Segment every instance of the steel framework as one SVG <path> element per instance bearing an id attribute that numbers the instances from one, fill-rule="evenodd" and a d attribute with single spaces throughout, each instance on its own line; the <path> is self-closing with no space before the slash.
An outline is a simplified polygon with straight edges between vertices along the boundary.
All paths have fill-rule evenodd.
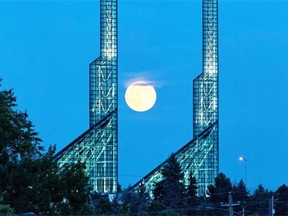
<path id="1" fill-rule="evenodd" d="M 215 123 L 211 125 L 185 145 L 175 153 L 175 156 L 180 165 L 184 175 L 185 184 L 188 185 L 189 183 L 189 178 L 190 172 L 197 179 L 198 193 L 199 196 L 205 196 L 206 192 L 207 186 L 213 183 L 216 176 L 213 169 L 209 167 L 214 167 L 213 163 L 214 157 L 213 151 L 214 145 L 214 137 L 217 132 L 217 121 Z M 167 162 L 169 160 L 166 160 L 139 181 L 133 186 L 132 185 L 132 190 L 137 191 L 140 185 L 144 185 L 146 189 L 150 194 L 151 197 L 154 194 L 152 193 L 156 183 L 162 180 L 162 176 L 161 171 Z"/>
<path id="2" fill-rule="evenodd" d="M 117 6 L 117 0 L 100 0 L 100 56 L 89 65 L 89 103 L 90 125 L 89 129 L 62 150 L 56 156 L 59 166 L 63 167 L 70 163 L 74 163 L 80 161 L 86 163 L 86 171 L 90 179 L 90 183 L 95 191 L 99 193 L 105 193 L 114 194 L 117 192 L 118 176 L 118 89 L 118 54 Z"/>
<path id="3" fill-rule="evenodd" d="M 219 172 L 219 130 L 218 117 L 219 113 L 218 108 L 219 101 L 218 92 L 218 0 L 202 0 L 202 20 L 203 60 L 203 73 L 193 80 L 193 134 L 194 138 L 197 138 L 199 134 L 206 130 L 213 125 L 213 129 L 210 135 L 203 139 L 202 148 L 206 155 L 206 159 L 199 165 L 195 174 L 196 178 L 200 185 L 200 190 L 203 193 L 209 184 L 213 184 L 215 178 Z M 197 158 L 198 154 L 193 157 Z"/>
<path id="4" fill-rule="evenodd" d="M 179 150 L 175 154 L 176 158 L 180 165 L 184 174 L 185 182 L 188 185 L 188 177 L 191 172 L 197 180 L 198 190 L 198 195 L 203 196 L 206 194 L 207 186 L 214 183 L 214 179 L 218 175 L 219 169 L 219 156 L 218 125 L 218 41 L 218 0 L 202 0 L 202 23 L 203 71 L 198 77 L 193 80 L 193 139 Z M 151 193 L 153 190 L 155 183 L 159 182 L 162 178 L 161 170 L 167 162 L 166 160 L 133 186 L 132 189 L 137 190 L 140 184 L 144 184 L 147 190 Z"/>

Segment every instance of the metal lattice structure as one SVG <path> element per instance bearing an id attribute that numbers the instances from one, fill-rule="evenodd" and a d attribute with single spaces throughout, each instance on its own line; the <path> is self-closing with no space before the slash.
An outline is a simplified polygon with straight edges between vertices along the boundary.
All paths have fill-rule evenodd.
<path id="1" fill-rule="evenodd" d="M 189 183 L 189 177 L 190 173 L 196 177 L 197 181 L 198 191 L 198 195 L 203 196 L 207 193 L 206 192 L 207 186 L 214 183 L 214 178 L 216 177 L 214 174 L 214 170 L 208 169 L 209 165 L 213 161 L 214 155 L 212 154 L 214 146 L 214 136 L 217 131 L 217 126 L 218 122 L 216 122 L 207 128 L 201 133 L 185 145 L 175 153 L 175 156 L 180 165 L 184 175 L 185 184 L 188 185 Z M 161 171 L 166 164 L 168 160 L 166 160 L 148 174 L 134 185 L 131 189 L 137 191 L 140 184 L 143 184 L 152 197 L 153 195 L 153 189 L 155 188 L 155 184 L 163 179 Z M 210 182 L 210 178 L 213 180 Z"/>
<path id="2" fill-rule="evenodd" d="M 218 108 L 219 101 L 218 92 L 218 0 L 202 0 L 202 25 L 203 31 L 202 35 L 203 45 L 203 73 L 193 80 L 193 134 L 194 138 L 197 138 L 199 134 L 206 130 L 213 125 L 211 133 L 203 140 L 202 147 L 206 155 L 206 159 L 199 165 L 195 176 L 200 185 L 200 191 L 204 191 L 209 184 L 213 184 L 215 178 L 219 172 L 219 131 L 218 117 L 219 113 Z"/>
<path id="3" fill-rule="evenodd" d="M 185 182 L 187 185 L 188 183 L 189 172 L 197 179 L 198 193 L 202 197 L 206 194 L 207 186 L 214 183 L 214 179 L 218 175 L 219 169 L 218 113 L 218 29 L 218 0 L 202 0 L 202 14 L 203 48 L 203 71 L 193 82 L 193 139 L 174 154 L 181 167 L 184 174 Z M 161 171 L 167 162 L 166 160 L 132 187 L 136 191 L 140 184 L 144 184 L 147 190 L 152 193 L 155 183 L 159 182 L 163 177 L 162 176 Z"/>
<path id="4" fill-rule="evenodd" d="M 86 163 L 86 172 L 90 179 L 90 183 L 95 191 L 99 193 L 106 193 L 113 194 L 117 192 L 118 176 L 118 87 L 118 58 L 117 15 L 117 0 L 100 0 L 100 56 L 89 65 L 89 91 L 90 95 L 89 100 L 90 128 L 56 155 L 56 158 L 60 167 L 64 167 L 70 163 L 75 163 L 79 161 Z"/>

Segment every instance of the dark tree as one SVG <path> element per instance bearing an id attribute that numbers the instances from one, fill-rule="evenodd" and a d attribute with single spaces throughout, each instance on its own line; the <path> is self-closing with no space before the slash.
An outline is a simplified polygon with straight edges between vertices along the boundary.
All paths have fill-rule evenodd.
<path id="1" fill-rule="evenodd" d="M 87 184 L 88 180 L 84 172 L 84 164 L 78 164 L 72 165 L 66 169 L 59 170 L 57 163 L 54 159 L 55 147 L 51 147 L 45 153 L 37 132 L 34 131 L 34 127 L 32 123 L 28 118 L 28 114 L 17 110 L 16 99 L 12 90 L 1 90 L 0 93 L 0 183 L 0 196 L 3 197 L 3 204 L 9 204 L 15 211 L 15 213 L 32 212 L 39 214 L 53 215 L 58 214 L 71 214 L 71 210 L 78 214 L 80 213 L 80 209 L 87 203 L 86 195 L 88 192 Z"/>
<path id="2" fill-rule="evenodd" d="M 103 197 L 102 198 L 101 197 L 96 205 L 96 215 L 109 215 L 113 213 L 113 208 L 112 204 L 107 198 Z"/>
<path id="3" fill-rule="evenodd" d="M 38 161 L 42 156 L 44 147 L 40 145 L 41 140 L 38 136 L 37 132 L 35 132 L 32 122 L 28 118 L 28 114 L 17 110 L 16 99 L 12 90 L 1 90 L 0 93 L 0 177 L 0 190 L 4 203 L 8 203 L 17 211 L 24 211 L 29 208 L 33 208 L 31 200 L 33 196 L 31 189 L 33 189 L 32 183 L 37 181 L 39 167 L 37 167 Z"/>
<path id="4" fill-rule="evenodd" d="M 123 191 L 122 197 L 122 201 L 123 203 L 120 209 L 120 211 L 122 214 L 141 215 L 145 213 L 150 203 L 150 197 L 146 189 L 144 184 L 140 184 L 136 191 L 130 187 L 129 187 Z"/>
<path id="5" fill-rule="evenodd" d="M 154 200 L 161 202 L 164 202 L 165 197 L 165 193 L 164 182 L 163 180 L 158 182 L 155 185 L 155 187 L 153 191 Z"/>
<path id="6" fill-rule="evenodd" d="M 227 211 L 227 207 L 223 207 L 222 208 L 221 203 L 228 203 L 228 196 L 230 191 L 231 193 L 232 189 L 232 184 L 230 180 L 225 174 L 221 173 L 219 173 L 219 175 L 215 178 L 215 182 L 214 185 L 209 185 L 208 188 L 208 194 L 210 197 L 210 201 L 216 210 L 216 214 L 219 215 L 224 215 L 225 211 L 226 209 Z"/>
<path id="7" fill-rule="evenodd" d="M 14 211 L 13 210 L 10 206 L 11 205 L 3 204 L 2 203 L 3 199 L 1 195 L 0 198 L 0 215 L 14 215 Z"/>
<path id="8" fill-rule="evenodd" d="M 288 186 L 287 186 L 284 184 L 278 188 L 275 192 L 275 215 L 288 215 Z"/>
<path id="9" fill-rule="evenodd" d="M 256 214 L 260 216 L 264 216 L 268 215 L 269 206 L 268 203 L 273 193 L 264 188 L 262 184 L 260 184 L 250 197 L 249 201 L 247 203 L 246 212 Z"/>
<path id="10" fill-rule="evenodd" d="M 238 201 L 243 202 L 247 200 L 248 198 L 249 193 L 247 188 L 246 185 L 242 179 L 239 182 L 239 183 L 233 185 L 232 189 L 233 199 L 234 201 Z"/>
<path id="11" fill-rule="evenodd" d="M 195 205 L 196 202 L 197 204 L 197 198 L 198 200 L 197 193 L 197 188 L 198 190 L 197 183 L 196 179 L 192 174 L 191 172 L 189 175 L 189 185 L 188 185 L 186 194 L 188 201 L 189 205 Z"/>
<path id="12" fill-rule="evenodd" d="M 153 192 L 154 196 L 154 200 L 171 208 L 175 210 L 179 210 L 183 208 L 185 206 L 186 196 L 185 198 L 185 193 L 184 176 L 181 169 L 180 164 L 178 163 L 174 154 L 172 154 L 168 159 L 167 163 L 163 168 L 161 172 L 162 176 L 163 174 L 163 179 L 155 185 L 155 189 Z"/>
<path id="13" fill-rule="evenodd" d="M 197 196 L 197 182 L 195 177 L 194 177 L 191 172 L 189 175 L 189 182 L 188 186 L 186 190 L 187 204 L 186 209 L 187 207 L 187 214 L 190 215 L 196 215 L 200 212 L 196 211 L 196 209 L 199 204 L 199 198 Z"/>
<path id="14" fill-rule="evenodd" d="M 168 207 L 164 204 L 154 200 L 149 206 L 147 210 L 148 214 L 152 216 L 166 216 L 170 215 L 172 216 L 176 215 L 176 212 L 172 209 Z"/>
<path id="15" fill-rule="evenodd" d="M 78 162 L 78 163 L 70 165 L 67 169 L 63 170 L 60 177 L 60 181 L 62 182 L 64 193 L 64 198 L 67 199 L 68 203 L 70 204 L 71 208 L 73 214 L 80 214 L 86 211 L 87 211 L 88 199 L 88 195 L 91 189 L 88 183 L 88 177 L 86 176 L 85 169 L 85 164 Z"/>
<path id="16" fill-rule="evenodd" d="M 210 197 L 210 201 L 215 204 L 219 204 L 222 202 L 228 202 L 228 195 L 232 190 L 232 184 L 230 180 L 230 178 L 226 177 L 226 175 L 222 173 L 218 173 L 220 174 L 215 178 L 215 184 L 208 187 L 208 193 Z"/>
<path id="17" fill-rule="evenodd" d="M 25 157 L 28 158 L 32 158 L 39 157 L 44 148 L 40 144 L 41 140 L 38 136 L 38 133 L 34 131 L 33 123 L 28 119 L 28 113 L 16 110 L 16 98 L 12 90 L 2 90 L 0 93 L 0 163 L 2 166 L 11 161 L 15 162 Z"/>
<path id="18" fill-rule="evenodd" d="M 146 211 L 148 206 L 150 202 L 150 198 L 149 194 L 146 190 L 145 185 L 141 183 L 136 193 L 135 194 L 135 204 L 136 213 L 138 214 L 142 214 Z"/>
<path id="19" fill-rule="evenodd" d="M 232 187 L 232 193 L 233 201 L 238 203 L 240 204 L 234 207 L 234 212 L 241 214 L 241 212 L 245 209 L 247 205 L 248 197 L 249 193 L 247 188 L 246 185 L 242 179 L 237 183 L 235 183 Z"/>
<path id="20" fill-rule="evenodd" d="M 128 188 L 123 190 L 122 196 L 121 201 L 122 199 L 122 204 L 120 208 L 120 213 L 124 215 L 128 215 L 132 213 L 130 212 L 133 212 L 135 208 L 134 207 L 135 194 L 132 190 L 130 185 Z"/>

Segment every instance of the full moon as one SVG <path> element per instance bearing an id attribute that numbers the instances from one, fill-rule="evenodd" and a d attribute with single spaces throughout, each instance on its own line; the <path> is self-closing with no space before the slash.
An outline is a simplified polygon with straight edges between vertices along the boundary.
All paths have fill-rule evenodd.
<path id="1" fill-rule="evenodd" d="M 132 83 L 127 89 L 125 95 L 125 100 L 128 106 L 133 110 L 139 112 L 143 112 L 147 111 L 153 107 L 156 101 L 156 92 L 153 86 L 143 81 L 139 81 Z"/>

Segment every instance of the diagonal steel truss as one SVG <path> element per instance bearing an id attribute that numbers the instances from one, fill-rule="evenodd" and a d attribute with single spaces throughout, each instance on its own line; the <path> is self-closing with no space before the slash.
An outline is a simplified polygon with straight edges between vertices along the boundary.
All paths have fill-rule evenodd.
<path id="1" fill-rule="evenodd" d="M 214 179 L 218 173 L 217 166 L 215 169 L 215 164 L 218 160 L 217 156 L 214 151 L 215 139 L 217 138 L 218 130 L 218 122 L 215 122 L 194 138 L 175 153 L 175 157 L 180 165 L 184 175 L 185 184 L 188 185 L 189 183 L 189 174 L 191 173 L 197 180 L 198 191 L 198 195 L 203 196 L 206 194 L 206 190 L 209 185 L 214 183 Z M 162 180 L 163 178 L 161 171 L 166 164 L 168 160 L 166 160 L 162 163 L 143 178 L 134 185 L 132 189 L 136 191 L 141 184 L 145 186 L 146 189 L 152 197 L 154 195 L 152 193 L 156 183 Z"/>
<path id="2" fill-rule="evenodd" d="M 114 156 L 118 154 L 115 151 L 113 138 L 113 118 L 117 110 L 115 110 L 108 114 L 96 124 L 85 132 L 64 148 L 56 155 L 56 159 L 60 168 L 63 168 L 68 165 L 72 163 L 83 162 L 86 164 L 86 172 L 89 177 L 90 185 L 92 185 L 94 190 L 99 192 L 108 193 L 114 193 L 117 189 L 117 180 L 114 173 L 117 173 L 117 167 L 114 166 L 115 162 Z"/>

